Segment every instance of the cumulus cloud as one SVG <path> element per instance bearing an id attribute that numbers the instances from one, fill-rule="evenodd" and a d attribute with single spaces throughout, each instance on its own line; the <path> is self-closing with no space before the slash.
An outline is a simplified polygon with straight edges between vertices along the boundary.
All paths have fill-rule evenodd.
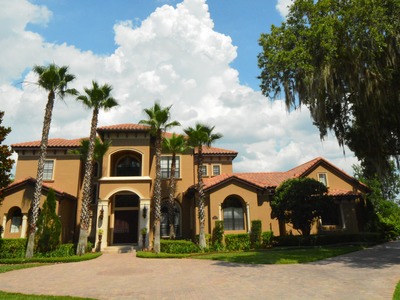
<path id="1" fill-rule="evenodd" d="M 32 22 L 47 24 L 51 14 L 45 7 L 40 7 L 23 0 L 8 1 L 26 13 L 16 13 L 13 22 L 19 26 L 0 27 L 0 35 L 14 37 L 7 48 L 0 46 L 0 55 L 8 60 L 0 60 L 0 87 L 1 109 L 6 111 L 4 123 L 13 130 L 6 142 L 11 143 L 40 139 L 44 108 L 47 95 L 34 84 L 36 77 L 30 72 L 24 73 L 35 64 L 45 64 L 53 61 L 60 65 L 68 65 L 77 78 L 72 86 L 80 90 L 94 79 L 101 83 L 108 82 L 114 87 L 113 96 L 121 103 L 117 108 L 100 114 L 99 126 L 129 122 L 136 123 L 145 117 L 142 110 L 150 106 L 157 100 L 164 106 L 172 105 L 172 117 L 182 123 L 183 127 L 192 126 L 197 122 L 204 122 L 215 126 L 215 130 L 223 134 L 223 139 L 216 146 L 239 151 L 239 155 L 234 163 L 234 170 L 239 172 L 250 171 L 271 171 L 286 170 L 317 156 L 323 156 L 346 171 L 351 173 L 351 164 L 356 161 L 352 158 L 344 158 L 335 140 L 331 136 L 325 143 L 320 143 L 318 131 L 313 125 L 306 108 L 288 114 L 282 101 L 271 102 L 259 92 L 240 84 L 238 71 L 229 66 L 237 56 L 237 50 L 230 37 L 216 31 L 205 0 L 185 0 L 174 7 L 166 4 L 157 9 L 137 26 L 131 19 L 114 25 L 116 49 L 111 55 L 101 56 L 89 51 L 82 51 L 74 45 L 48 43 L 38 34 L 26 31 L 26 24 Z M 91 113 L 70 97 L 63 102 L 57 101 L 53 115 L 51 137 L 76 138 L 88 135 Z M 21 86 L 10 84 L 22 76 L 24 82 Z M 0 20 L 6 15 L 2 9 Z M 176 132 L 181 132 L 183 128 L 177 128 Z"/>
<path id="2" fill-rule="evenodd" d="M 276 8 L 284 19 L 285 19 L 289 12 L 289 8 L 293 2 L 293 0 L 278 0 L 276 7 Z"/>

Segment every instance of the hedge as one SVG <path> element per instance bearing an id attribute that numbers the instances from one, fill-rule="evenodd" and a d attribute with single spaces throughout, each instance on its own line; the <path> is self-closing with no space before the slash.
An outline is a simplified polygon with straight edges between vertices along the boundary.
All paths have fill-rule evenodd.
<path id="1" fill-rule="evenodd" d="M 229 234 L 225 235 L 225 240 L 226 250 L 231 251 L 249 250 L 250 248 L 250 238 L 249 234 L 245 233 L 246 234 Z"/>
<path id="2" fill-rule="evenodd" d="M 295 236 L 291 235 L 285 236 L 278 236 L 273 238 L 275 246 L 314 246 L 327 245 L 349 243 L 366 243 L 375 244 L 383 241 L 381 234 L 377 233 L 360 233 L 356 234 L 335 234 L 325 235 Z"/>
<path id="3" fill-rule="evenodd" d="M 199 252 L 199 248 L 197 245 L 190 241 L 182 240 L 163 240 L 163 238 L 160 242 L 161 248 L 161 252 L 168 253 L 178 254 L 189 253 L 195 253 Z"/>
<path id="4" fill-rule="evenodd" d="M 0 258 L 21 258 L 25 257 L 25 256 L 26 250 L 25 252 L 26 247 L 27 239 L 25 238 L 7 239 L 9 238 L 3 239 L 0 239 Z"/>

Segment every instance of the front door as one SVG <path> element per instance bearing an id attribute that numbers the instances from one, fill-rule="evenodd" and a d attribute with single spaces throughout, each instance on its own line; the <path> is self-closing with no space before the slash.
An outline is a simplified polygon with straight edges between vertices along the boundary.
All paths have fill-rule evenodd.
<path id="1" fill-rule="evenodd" d="M 138 210 L 122 210 L 120 211 L 115 211 L 114 228 L 114 240 L 113 238 L 114 243 L 138 243 Z"/>
<path id="2" fill-rule="evenodd" d="M 135 194 L 123 194 L 119 195 L 116 195 L 114 201 L 114 217 L 113 240 L 113 244 L 130 243 L 138 243 L 138 227 L 139 217 L 138 219 L 139 211 L 139 197 Z"/>

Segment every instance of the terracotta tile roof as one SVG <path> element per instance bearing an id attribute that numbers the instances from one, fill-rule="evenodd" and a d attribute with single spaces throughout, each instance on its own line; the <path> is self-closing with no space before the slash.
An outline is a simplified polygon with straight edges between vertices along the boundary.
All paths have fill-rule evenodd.
<path id="1" fill-rule="evenodd" d="M 363 187 L 367 190 L 369 188 L 349 175 L 339 169 L 321 157 L 318 157 L 314 159 L 290 170 L 285 172 L 268 172 L 246 173 L 223 174 L 210 178 L 204 178 L 205 189 L 209 189 L 229 180 L 236 178 L 236 179 L 241 180 L 253 185 L 264 189 L 269 188 L 275 188 L 281 184 L 284 181 L 291 178 L 298 178 L 304 176 L 313 169 L 313 167 L 321 163 L 324 163 L 341 173 L 350 180 L 356 183 L 359 187 Z M 358 195 L 358 193 L 354 193 L 351 191 L 346 190 L 330 189 L 328 194 L 335 196 L 345 196 Z"/>
<path id="2" fill-rule="evenodd" d="M 106 126 L 98 127 L 97 130 L 98 132 L 117 131 L 138 131 L 149 130 L 150 128 L 150 126 L 138 124 L 129 123 L 125 123 L 123 124 L 119 124 Z"/>
<path id="3" fill-rule="evenodd" d="M 318 157 L 314 159 L 298 166 L 287 171 L 287 173 L 293 174 L 291 175 L 294 177 L 298 177 L 302 175 L 306 172 L 310 170 L 312 167 L 316 165 L 321 161 L 328 162 L 326 163 L 331 164 L 321 157 Z"/>
<path id="4" fill-rule="evenodd" d="M 347 190 L 335 189 L 328 188 L 328 195 L 333 196 L 358 196 L 360 193 L 355 192 Z"/>
<path id="5" fill-rule="evenodd" d="M 236 157 L 238 153 L 238 152 L 231 150 L 214 147 L 211 147 L 203 146 L 203 154 L 206 155 L 233 155 Z M 197 149 L 195 149 L 195 153 L 197 153 Z"/>
<path id="6" fill-rule="evenodd" d="M 16 181 L 12 183 L 6 187 L 0 190 L 5 191 L 6 191 L 22 185 L 27 184 L 35 185 L 36 183 L 36 179 L 31 177 L 27 177 L 23 179 L 22 180 Z M 42 185 L 44 189 L 48 190 L 50 188 L 54 190 L 56 194 L 60 196 L 65 197 L 76 199 L 76 197 L 59 189 L 58 189 L 55 187 L 45 183 L 42 184 Z"/>
<path id="7" fill-rule="evenodd" d="M 55 138 L 53 139 L 49 139 L 48 142 L 48 148 L 77 148 L 81 146 L 80 142 L 83 138 L 69 140 L 67 139 L 59 138 Z M 25 142 L 13 144 L 10 146 L 15 149 L 20 148 L 39 148 L 40 146 L 41 141 L 39 140 L 37 141 Z"/>

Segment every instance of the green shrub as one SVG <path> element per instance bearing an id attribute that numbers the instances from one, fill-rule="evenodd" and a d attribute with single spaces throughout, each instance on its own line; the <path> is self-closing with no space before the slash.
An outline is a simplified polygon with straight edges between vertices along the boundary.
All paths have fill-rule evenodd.
<path id="1" fill-rule="evenodd" d="M 262 232 L 261 237 L 262 242 L 261 243 L 262 248 L 267 248 L 272 246 L 273 245 L 273 241 L 274 237 L 273 231 L 265 231 L 267 232 Z"/>
<path id="2" fill-rule="evenodd" d="M 223 221 L 215 221 L 215 226 L 213 230 L 212 237 L 212 243 L 213 249 L 218 251 L 224 249 L 223 239 L 224 237 L 224 230 Z"/>
<path id="3" fill-rule="evenodd" d="M 225 235 L 225 241 L 226 249 L 229 251 L 250 250 L 250 239 L 249 234 L 245 233 L 247 234 L 229 234 Z"/>
<path id="4" fill-rule="evenodd" d="M 50 189 L 49 191 L 41 212 L 37 221 L 37 228 L 36 237 L 37 251 L 42 253 L 49 252 L 56 250 L 60 244 L 61 227 L 62 227 L 60 219 L 56 212 L 56 199 L 54 190 Z"/>
<path id="5" fill-rule="evenodd" d="M 199 247 L 195 244 L 193 242 L 184 240 L 163 240 L 163 238 L 160 242 L 161 246 L 161 252 L 168 253 L 178 254 L 189 253 L 195 253 L 199 252 Z"/>
<path id="6" fill-rule="evenodd" d="M 382 241 L 382 237 L 380 233 L 369 233 L 347 234 L 341 234 L 336 234 L 319 235 L 301 236 L 302 235 L 295 236 L 291 235 L 274 237 L 273 242 L 278 246 L 283 246 L 287 247 L 294 246 L 317 246 L 337 244 L 356 244 L 361 243 L 374 244 L 378 243 Z"/>
<path id="7" fill-rule="evenodd" d="M 27 240 L 26 238 L 19 238 L 15 239 L 0 239 L 0 258 L 23 258 L 25 255 L 26 246 Z"/>
<path id="8" fill-rule="evenodd" d="M 262 223 L 261 221 L 262 220 L 252 220 L 251 223 L 250 241 L 251 247 L 252 249 L 259 248 L 261 244 Z"/>

